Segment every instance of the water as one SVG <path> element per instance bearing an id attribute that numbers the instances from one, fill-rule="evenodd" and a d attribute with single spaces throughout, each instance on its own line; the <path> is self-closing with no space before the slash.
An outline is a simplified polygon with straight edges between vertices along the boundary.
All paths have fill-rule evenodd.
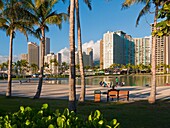
<path id="1" fill-rule="evenodd" d="M 119 82 L 125 82 L 125 86 L 140 86 L 151 85 L 151 75 L 131 75 L 129 76 L 117 76 L 119 80 Z M 115 80 L 116 76 L 95 76 L 91 77 L 86 77 L 86 85 L 94 85 L 98 86 L 100 81 L 111 82 L 115 85 Z M 161 86 L 165 84 L 166 83 L 170 83 L 170 75 L 159 75 L 157 76 L 156 77 L 156 84 L 157 86 Z M 46 83 L 59 84 L 68 84 L 68 78 L 59 78 L 61 79 L 53 80 L 46 81 Z M 76 85 L 80 85 L 81 83 L 80 78 L 76 78 Z"/>

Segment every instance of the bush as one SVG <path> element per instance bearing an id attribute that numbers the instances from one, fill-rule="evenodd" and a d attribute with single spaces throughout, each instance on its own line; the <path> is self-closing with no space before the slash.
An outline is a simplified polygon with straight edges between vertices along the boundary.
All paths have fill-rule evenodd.
<path id="1" fill-rule="evenodd" d="M 21 106 L 19 111 L 14 113 L 9 114 L 0 117 L 0 128 L 115 128 L 119 127 L 119 124 L 116 119 L 114 119 L 108 123 L 103 117 L 100 112 L 101 111 L 97 110 L 93 113 L 93 112 L 89 115 L 87 120 L 85 122 L 84 120 L 81 116 L 77 115 L 73 111 L 69 112 L 70 111 L 66 108 L 62 114 L 57 110 L 54 112 L 53 112 L 49 109 L 48 104 L 43 104 L 42 108 L 39 110 L 33 110 L 33 109 L 29 107 L 23 108 L 25 107 Z"/>

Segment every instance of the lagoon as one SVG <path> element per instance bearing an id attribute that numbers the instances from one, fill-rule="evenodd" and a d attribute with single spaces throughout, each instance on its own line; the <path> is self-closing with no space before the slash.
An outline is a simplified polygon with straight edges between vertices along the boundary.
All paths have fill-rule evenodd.
<path id="1" fill-rule="evenodd" d="M 147 75 L 143 74 L 145 75 L 122 75 L 114 76 L 116 75 L 102 76 L 94 76 L 86 77 L 86 85 L 91 85 L 98 86 L 100 81 L 111 82 L 115 85 L 115 78 L 118 77 L 120 83 L 121 82 L 125 82 L 125 86 L 142 86 L 151 85 L 151 75 Z M 156 85 L 158 86 L 162 86 L 167 83 L 170 83 L 170 74 L 166 74 L 168 75 L 157 75 L 156 78 Z M 58 78 L 56 79 L 46 80 L 45 83 L 58 84 L 68 84 L 68 78 Z M 77 78 L 76 79 L 76 85 L 80 85 L 82 83 L 80 83 L 81 81 L 79 77 Z"/>

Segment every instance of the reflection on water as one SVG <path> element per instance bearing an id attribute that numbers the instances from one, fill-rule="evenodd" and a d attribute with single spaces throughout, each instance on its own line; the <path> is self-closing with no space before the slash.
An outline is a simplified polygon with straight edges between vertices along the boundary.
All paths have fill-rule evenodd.
<path id="1" fill-rule="evenodd" d="M 125 82 L 125 85 L 128 86 L 144 86 L 148 84 L 149 85 L 151 85 L 151 75 L 132 75 L 128 76 L 117 76 L 119 80 L 119 82 Z M 111 82 L 115 85 L 115 80 L 116 76 L 97 76 L 93 77 L 86 77 L 86 85 L 99 85 L 99 83 L 100 81 Z M 170 83 L 170 75 L 158 75 L 160 76 L 156 76 L 156 84 L 157 86 L 161 86 L 165 84 L 166 83 Z M 45 83 L 58 84 L 68 84 L 68 78 L 59 78 L 61 79 L 51 80 L 46 80 Z M 80 78 L 77 78 L 76 81 L 76 85 L 80 85 L 81 83 Z"/>

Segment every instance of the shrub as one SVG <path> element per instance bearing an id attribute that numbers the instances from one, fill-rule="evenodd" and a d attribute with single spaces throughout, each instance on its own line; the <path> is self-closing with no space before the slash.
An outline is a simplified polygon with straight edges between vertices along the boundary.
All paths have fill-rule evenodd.
<path id="1" fill-rule="evenodd" d="M 113 120 L 109 122 L 107 122 L 106 118 L 105 120 L 99 110 L 96 110 L 93 114 L 93 112 L 89 115 L 87 120 L 85 121 L 83 118 L 72 111 L 71 112 L 66 108 L 62 114 L 57 110 L 54 112 L 51 111 L 48 105 L 49 104 L 43 104 L 43 105 L 40 110 L 35 110 L 29 107 L 23 108 L 25 107 L 21 106 L 19 111 L 14 113 L 9 114 L 0 117 L 0 128 L 115 128 L 119 127 L 119 124 L 116 119 L 113 119 Z"/>

